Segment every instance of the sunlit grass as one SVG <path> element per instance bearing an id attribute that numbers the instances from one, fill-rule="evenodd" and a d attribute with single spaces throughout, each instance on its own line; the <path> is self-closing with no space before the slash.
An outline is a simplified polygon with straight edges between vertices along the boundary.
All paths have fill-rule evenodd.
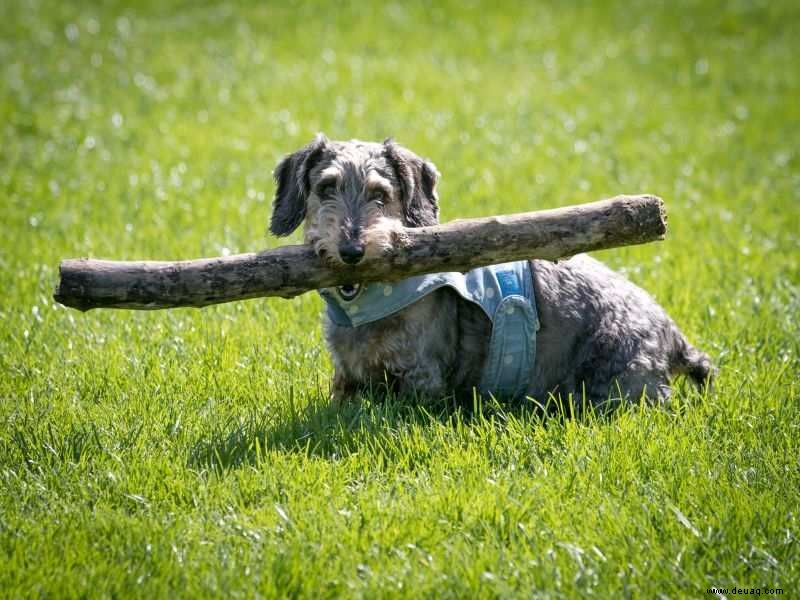
<path id="1" fill-rule="evenodd" d="M 786 597 L 798 590 L 800 256 L 799 9 L 793 2 L 594 3 L 266 4 L 57 3 L 12 1 L 0 23 L 0 596 L 411 596 L 488 597 L 493 596 L 702 597 L 710 585 L 784 587 Z M 77 256 L 173 259 L 260 249 L 280 243 L 266 235 L 274 163 L 322 130 L 332 138 L 395 139 L 438 164 L 443 219 L 552 207 L 627 192 L 652 192 L 666 198 L 670 229 L 666 242 L 598 254 L 656 296 L 696 345 L 710 353 L 721 370 L 716 389 L 707 399 L 680 385 L 673 412 L 632 407 L 611 418 L 541 419 L 519 407 L 481 406 L 469 414 L 441 406 L 427 410 L 396 400 L 335 413 L 324 400 L 331 370 L 319 333 L 320 301 L 313 293 L 294 300 L 260 300 L 203 309 L 145 313 L 68 311 L 50 300 L 59 259 Z"/>

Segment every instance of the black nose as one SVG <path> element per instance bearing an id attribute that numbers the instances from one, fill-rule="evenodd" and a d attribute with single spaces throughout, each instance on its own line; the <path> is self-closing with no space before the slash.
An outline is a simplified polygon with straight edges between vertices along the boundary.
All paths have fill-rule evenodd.
<path id="1" fill-rule="evenodd" d="M 345 242 L 339 246 L 339 253 L 342 259 L 346 264 L 353 265 L 357 264 L 364 256 L 364 245 L 358 242 Z"/>

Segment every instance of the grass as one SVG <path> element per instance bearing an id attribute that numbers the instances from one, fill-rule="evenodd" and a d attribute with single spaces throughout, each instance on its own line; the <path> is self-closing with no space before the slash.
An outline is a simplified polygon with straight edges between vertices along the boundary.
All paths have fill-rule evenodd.
<path id="1" fill-rule="evenodd" d="M 800 70 L 800 10 L 794 2 L 398 3 L 307 4 L 99 3 L 10 0 L 0 25 L 0 595 L 10 597 L 339 597 L 706 597 L 708 587 L 782 588 L 786 597 L 797 595 L 800 473 L 800 237 Z M 598 253 L 654 294 L 697 345 L 711 354 L 721 370 L 716 390 L 706 398 L 680 385 L 673 411 L 632 407 L 609 419 L 538 419 L 524 410 L 489 404 L 471 414 L 395 401 L 333 413 L 323 398 L 332 367 L 320 341 L 318 296 L 252 301 L 201 310 L 73 313 L 50 300 L 59 259 L 77 256 L 175 259 L 259 249 L 279 242 L 265 235 L 276 159 L 307 141 L 320 129 L 333 138 L 396 139 L 438 163 L 443 219 L 549 207 L 627 192 L 655 192 L 667 200 L 671 229 L 664 243 Z"/>

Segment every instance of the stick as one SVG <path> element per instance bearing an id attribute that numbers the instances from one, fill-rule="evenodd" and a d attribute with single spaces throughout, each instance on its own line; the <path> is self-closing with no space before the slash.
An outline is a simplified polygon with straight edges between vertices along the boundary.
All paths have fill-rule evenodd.
<path id="1" fill-rule="evenodd" d="M 178 307 L 196 307 L 266 296 L 293 297 L 311 290 L 356 282 L 393 281 L 420 274 L 448 271 L 466 271 L 481 266 L 526 259 L 555 260 L 584 252 L 663 239 L 666 231 L 666 219 L 663 201 L 654 195 L 618 196 L 608 200 L 549 210 L 455 221 L 446 224 L 419 228 L 401 228 L 395 236 L 393 247 L 384 257 L 363 260 L 358 266 L 332 269 L 324 264 L 308 245 L 292 245 L 256 253 L 173 262 L 142 261 L 127 262 L 87 259 L 63 260 L 60 266 L 60 280 L 53 297 L 60 303 L 84 311 L 94 308 L 156 309 Z"/>

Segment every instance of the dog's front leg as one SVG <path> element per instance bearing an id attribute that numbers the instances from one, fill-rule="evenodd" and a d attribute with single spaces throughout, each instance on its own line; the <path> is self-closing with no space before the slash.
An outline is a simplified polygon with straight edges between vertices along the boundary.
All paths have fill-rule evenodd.
<path id="1" fill-rule="evenodd" d="M 350 403 L 359 391 L 360 387 L 359 382 L 348 376 L 342 369 L 335 369 L 330 392 L 331 403 L 338 407 L 343 407 Z"/>
<path id="2" fill-rule="evenodd" d="M 434 364 L 419 365 L 405 372 L 402 378 L 400 378 L 399 393 L 403 395 L 413 396 L 425 401 L 435 400 L 444 396 L 449 392 L 446 380 L 442 370 L 438 364 Z"/>

